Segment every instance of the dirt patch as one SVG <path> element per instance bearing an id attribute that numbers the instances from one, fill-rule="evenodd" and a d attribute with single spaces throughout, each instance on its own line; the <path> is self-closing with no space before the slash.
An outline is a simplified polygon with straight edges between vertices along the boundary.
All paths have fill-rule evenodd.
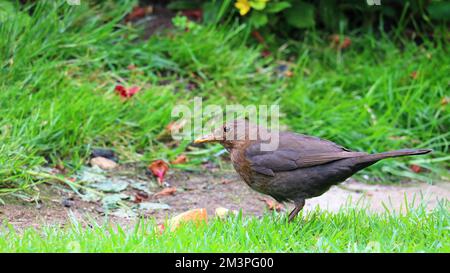
<path id="1" fill-rule="evenodd" d="M 271 199 L 253 191 L 236 175 L 234 171 L 212 171 L 199 174 L 180 171 L 172 171 L 167 180 L 171 187 L 177 187 L 177 192 L 173 195 L 157 197 L 152 195 L 145 201 L 170 205 L 168 210 L 150 210 L 145 213 L 144 217 L 155 218 L 157 222 L 161 222 L 165 219 L 190 209 L 197 208 L 206 208 L 209 215 L 214 215 L 215 208 L 220 207 L 237 210 L 242 210 L 243 214 L 249 216 L 260 216 L 267 211 L 267 206 L 263 199 Z M 410 183 L 399 186 L 387 185 L 369 185 L 350 180 L 337 187 L 333 187 L 326 193 L 319 197 L 307 200 L 305 207 L 307 211 L 314 210 L 318 207 L 322 210 L 337 211 L 343 206 L 365 208 L 373 212 L 381 212 L 385 210 L 385 206 L 392 210 L 404 212 L 406 199 L 410 206 L 416 206 L 422 201 L 426 202 L 427 209 L 432 209 L 438 205 L 439 200 L 447 200 L 450 195 L 450 183 L 441 183 L 434 185 L 430 185 L 422 183 Z M 48 225 L 62 227 L 70 223 L 70 219 L 74 218 L 88 226 L 92 219 L 100 223 L 106 220 L 105 212 L 100 203 L 83 201 L 74 193 L 60 185 L 46 185 L 41 188 L 40 202 L 10 202 L 6 205 L 0 206 L 0 221 L 6 221 L 16 228 L 20 230 L 26 227 L 38 227 Z M 112 222 L 124 225 L 129 225 L 135 223 L 135 218 L 120 217 L 108 215 L 108 219 Z M 283 211 L 289 211 L 293 206 L 288 204 Z"/>

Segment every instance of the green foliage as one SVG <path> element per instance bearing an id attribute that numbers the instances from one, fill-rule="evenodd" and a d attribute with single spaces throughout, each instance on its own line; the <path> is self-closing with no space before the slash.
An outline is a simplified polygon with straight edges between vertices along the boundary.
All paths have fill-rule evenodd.
<path id="1" fill-rule="evenodd" d="M 314 6 L 310 4 L 303 1 L 294 1 L 291 7 L 284 12 L 284 15 L 288 24 L 296 28 L 309 28 L 315 26 L 314 13 Z"/>
<path id="2" fill-rule="evenodd" d="M 329 0 L 312 1 L 304 0 L 235 0 L 233 5 L 230 0 L 224 1 L 219 0 L 209 1 L 175 1 L 168 5 L 171 9 L 185 9 L 187 4 L 190 8 L 203 8 L 206 15 L 204 19 L 208 23 L 218 23 L 226 13 L 225 21 L 230 22 L 234 17 L 243 22 L 247 22 L 251 28 L 263 30 L 270 30 L 273 34 L 296 33 L 296 29 L 305 29 L 318 28 L 333 32 L 358 29 L 369 30 L 381 29 L 386 30 L 411 28 L 420 33 L 430 32 L 430 25 L 445 23 L 450 17 L 450 3 L 446 1 L 435 0 L 431 1 L 421 0 L 393 1 L 383 2 L 378 6 L 376 1 L 343 0 L 339 1 Z M 221 10 L 220 16 L 216 11 Z"/>

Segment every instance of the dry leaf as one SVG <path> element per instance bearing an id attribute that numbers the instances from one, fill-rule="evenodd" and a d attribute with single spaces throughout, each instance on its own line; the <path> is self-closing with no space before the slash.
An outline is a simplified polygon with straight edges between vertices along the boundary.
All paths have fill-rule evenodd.
<path id="1" fill-rule="evenodd" d="M 152 6 L 142 7 L 138 6 L 135 6 L 131 12 L 129 13 L 125 19 L 126 22 L 133 21 L 141 18 L 149 14 L 153 13 L 153 8 Z"/>
<path id="2" fill-rule="evenodd" d="M 130 87 L 132 88 L 127 88 L 122 85 L 116 85 L 115 88 L 115 90 L 122 98 L 127 99 L 133 97 L 136 93 L 140 91 L 140 87 L 136 86 Z"/>
<path id="3" fill-rule="evenodd" d="M 170 231 L 173 231 L 180 226 L 181 223 L 188 222 L 193 222 L 198 225 L 207 222 L 207 212 L 205 208 L 200 208 L 196 209 L 193 209 L 180 214 L 170 219 L 168 223 L 169 223 Z"/>
<path id="4" fill-rule="evenodd" d="M 149 198 L 149 196 L 146 192 L 140 191 L 139 191 L 134 194 L 134 198 L 133 202 L 136 203 L 140 203 Z"/>
<path id="5" fill-rule="evenodd" d="M 165 188 L 159 192 L 155 194 L 154 193 L 154 197 L 165 196 L 169 195 L 173 195 L 176 191 L 176 188 L 174 187 L 168 187 L 170 188 Z"/>
<path id="6" fill-rule="evenodd" d="M 169 168 L 169 166 L 165 161 L 161 160 L 154 160 L 148 168 L 157 179 L 159 184 L 162 185 L 164 180 L 164 177 Z"/>
<path id="7" fill-rule="evenodd" d="M 177 133 L 186 125 L 187 121 L 186 119 L 182 119 L 184 120 L 174 122 L 170 122 L 166 127 L 166 131 L 169 133 Z"/>
<path id="8" fill-rule="evenodd" d="M 345 37 L 343 42 L 342 43 L 339 48 L 341 49 L 345 49 L 349 47 L 350 47 L 351 43 L 352 43 L 350 38 L 349 37 Z"/>
<path id="9" fill-rule="evenodd" d="M 229 215 L 229 209 L 227 209 L 223 207 L 219 207 L 215 209 L 215 214 L 218 218 L 222 219 Z"/>
<path id="10" fill-rule="evenodd" d="M 224 178 L 221 182 L 221 184 L 224 184 L 225 185 L 230 183 L 234 181 L 233 180 L 225 179 Z"/>
<path id="11" fill-rule="evenodd" d="M 413 79 L 417 79 L 418 75 L 418 72 L 417 71 L 413 71 L 412 73 L 411 71 L 410 77 Z"/>
<path id="12" fill-rule="evenodd" d="M 293 72 L 289 70 L 286 70 L 284 73 L 285 76 L 288 77 L 292 77 L 293 76 Z"/>
<path id="13" fill-rule="evenodd" d="M 179 155 L 176 159 L 171 162 L 173 164 L 183 164 L 187 162 L 187 158 L 186 155 L 182 154 L 183 155 Z"/>
<path id="14" fill-rule="evenodd" d="M 344 37 L 343 40 L 341 38 L 340 35 L 336 34 L 330 36 L 331 44 L 330 46 L 339 50 L 340 50 L 348 48 L 351 44 L 352 43 L 350 38 L 348 37 Z M 341 43 L 341 39 L 342 41 Z"/>
<path id="15" fill-rule="evenodd" d="M 223 219 L 232 214 L 237 215 L 240 213 L 236 210 L 232 210 L 232 211 L 226 208 L 222 207 L 219 207 L 215 209 L 215 216 L 221 219 Z"/>
<path id="16" fill-rule="evenodd" d="M 274 210 L 278 212 L 283 208 L 283 205 L 273 200 L 269 199 L 260 199 L 265 202 L 269 210 Z"/>
<path id="17" fill-rule="evenodd" d="M 261 51 L 261 56 L 265 58 L 270 56 L 271 54 L 271 52 L 269 50 L 265 49 Z"/>
<path id="18" fill-rule="evenodd" d="M 422 168 L 418 165 L 412 164 L 410 166 L 411 171 L 415 172 L 413 173 L 418 173 L 422 172 Z"/>
<path id="19" fill-rule="evenodd" d="M 111 170 L 117 167 L 118 165 L 117 163 L 109 159 L 102 157 L 95 157 L 90 160 L 91 167 L 92 166 L 97 166 L 105 170 Z"/>

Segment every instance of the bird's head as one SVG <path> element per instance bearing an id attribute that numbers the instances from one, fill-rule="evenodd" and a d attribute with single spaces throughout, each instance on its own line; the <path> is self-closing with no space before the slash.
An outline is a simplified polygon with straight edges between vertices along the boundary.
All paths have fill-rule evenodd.
<path id="1" fill-rule="evenodd" d="M 194 143 L 203 143 L 214 142 L 222 144 L 227 150 L 238 148 L 246 146 L 249 142 L 253 142 L 259 139 L 260 132 L 267 132 L 263 127 L 259 127 L 251 123 L 246 119 L 239 119 L 224 124 L 216 128 L 211 134 L 205 135 L 195 140 Z"/>

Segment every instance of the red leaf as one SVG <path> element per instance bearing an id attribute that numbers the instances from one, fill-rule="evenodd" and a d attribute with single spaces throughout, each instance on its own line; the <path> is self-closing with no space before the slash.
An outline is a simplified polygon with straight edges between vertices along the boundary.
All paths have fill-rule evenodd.
<path id="1" fill-rule="evenodd" d="M 271 54 L 271 52 L 269 50 L 265 49 L 263 51 L 262 49 L 261 56 L 265 58 L 266 57 L 270 56 Z"/>
<path id="2" fill-rule="evenodd" d="M 165 196 L 169 195 L 173 195 L 176 191 L 176 188 L 174 187 L 169 187 L 171 188 L 166 188 L 155 194 L 154 193 L 154 197 Z"/>
<path id="3" fill-rule="evenodd" d="M 178 156 L 178 157 L 170 163 L 174 164 L 183 164 L 187 162 L 187 158 L 186 155 L 182 154 L 183 155 Z"/>
<path id="4" fill-rule="evenodd" d="M 351 38 L 345 37 L 344 40 L 340 46 L 340 49 L 344 49 L 348 48 L 351 44 L 352 43 L 350 39 Z"/>
<path id="5" fill-rule="evenodd" d="M 128 96 L 131 97 L 137 93 L 138 91 L 139 93 L 140 87 L 136 86 L 134 86 L 128 89 Z"/>
<path id="6" fill-rule="evenodd" d="M 126 98 L 130 98 L 136 94 L 140 89 L 140 87 L 136 86 L 130 87 L 132 88 L 127 88 L 121 85 L 116 85 L 115 90 L 121 97 Z"/>
<path id="7" fill-rule="evenodd" d="M 135 193 L 133 202 L 136 203 L 140 203 L 145 200 L 149 197 L 147 193 L 139 191 L 140 192 Z"/>
<path id="8" fill-rule="evenodd" d="M 158 182 L 161 186 L 163 183 L 164 177 L 166 173 L 169 168 L 168 164 L 165 161 L 161 160 L 156 160 L 155 162 L 154 160 L 148 168 L 152 173 L 153 175 L 157 177 Z"/>
<path id="9" fill-rule="evenodd" d="M 418 173 L 422 172 L 422 168 L 418 165 L 412 164 L 411 163 L 410 168 L 414 173 Z"/>
<path id="10" fill-rule="evenodd" d="M 193 19 L 194 20 L 198 21 L 202 20 L 203 15 L 203 11 L 200 9 L 193 9 L 191 10 L 183 10 L 182 13 L 185 16 Z"/>
<path id="11" fill-rule="evenodd" d="M 341 38 L 340 35 L 336 34 L 334 34 L 330 36 L 331 43 L 331 47 L 335 48 L 339 50 L 345 49 L 349 47 L 352 43 L 351 39 L 348 37 L 343 37 L 343 41 Z M 342 42 L 340 41 L 342 40 Z"/>
<path id="12" fill-rule="evenodd" d="M 133 8 L 133 9 L 127 16 L 125 19 L 126 22 L 133 21 L 141 18 L 153 12 L 153 7 L 151 6 L 143 7 L 137 6 Z"/>

